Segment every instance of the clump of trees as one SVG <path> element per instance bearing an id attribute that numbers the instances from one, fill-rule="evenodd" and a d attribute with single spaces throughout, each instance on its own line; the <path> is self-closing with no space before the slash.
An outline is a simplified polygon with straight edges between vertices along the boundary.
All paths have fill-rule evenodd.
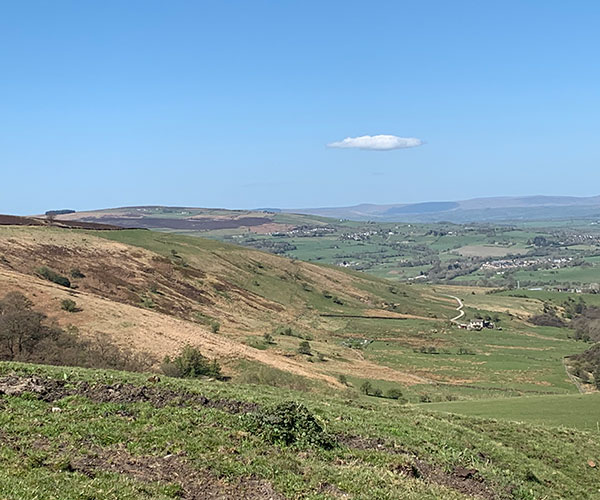
<path id="1" fill-rule="evenodd" d="M 596 307 L 585 307 L 583 311 L 578 315 L 574 317 L 570 325 L 575 331 L 574 337 L 578 340 L 597 342 L 600 341 L 600 308 Z"/>
<path id="2" fill-rule="evenodd" d="M 73 328 L 66 331 L 49 321 L 43 313 L 34 310 L 32 302 L 20 292 L 10 292 L 0 299 L 0 360 L 28 362 L 58 365 L 64 365 L 137 371 L 149 370 L 154 360 L 145 353 L 137 353 L 117 347 L 106 334 L 99 334 L 85 338 L 79 336 L 77 329 Z"/>
<path id="3" fill-rule="evenodd" d="M 600 390 L 600 344 L 595 344 L 593 347 L 577 355 L 570 356 L 569 359 L 571 366 L 571 372 L 585 383 L 593 383 L 596 388 Z"/>
<path id="4" fill-rule="evenodd" d="M 385 393 L 379 388 L 373 386 L 370 381 L 367 380 L 362 383 L 360 387 L 360 391 L 364 394 L 369 396 L 399 400 L 406 402 L 406 401 L 401 390 L 397 388 L 392 388 L 388 389 Z"/>
<path id="5" fill-rule="evenodd" d="M 555 309 L 549 305 L 545 305 L 544 308 L 543 313 L 533 316 L 529 320 L 529 322 L 537 326 L 565 327 L 566 325 L 565 321 L 557 315 Z"/>

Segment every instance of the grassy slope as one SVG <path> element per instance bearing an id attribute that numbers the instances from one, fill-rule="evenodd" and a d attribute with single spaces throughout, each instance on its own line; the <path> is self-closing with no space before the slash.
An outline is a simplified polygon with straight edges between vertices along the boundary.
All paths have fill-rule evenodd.
<path id="1" fill-rule="evenodd" d="M 357 388 L 367 379 L 385 391 L 400 385 L 412 401 L 481 398 L 539 394 L 561 394 L 575 391 L 562 366 L 562 357 L 582 351 L 586 346 L 568 339 L 566 330 L 530 326 L 523 319 L 541 310 L 541 299 L 486 294 L 486 289 L 467 289 L 459 287 L 396 286 L 365 274 L 296 261 L 211 240 L 146 231 L 70 231 L 50 229 L 4 227 L 0 229 L 0 250 L 6 259 L 0 263 L 0 281 L 5 289 L 27 289 L 38 306 L 63 326 L 74 325 L 82 332 L 107 332 L 121 345 L 151 352 L 157 359 L 176 351 L 185 342 L 197 343 L 208 355 L 220 358 L 230 374 L 248 371 L 237 359 L 269 366 L 300 377 L 317 379 L 335 386 L 337 376 L 344 373 Z M 469 332 L 457 329 L 441 318 L 455 316 L 456 301 L 444 295 L 459 295 L 465 303 L 468 319 L 479 313 L 500 315 L 503 331 Z M 313 351 L 324 355 L 327 361 L 297 354 L 300 339 L 275 334 L 276 345 L 265 345 L 262 334 L 288 324 L 301 334 L 310 334 Z M 34 277 L 36 267 L 46 264 L 64 274 L 78 266 L 87 278 L 74 280 L 78 290 L 66 289 Z M 71 314 L 60 310 L 60 300 L 72 296 L 83 308 L 81 313 Z M 388 315 L 406 319 L 370 319 L 321 316 L 325 314 L 376 316 Z M 363 349 L 348 348 L 343 343 L 364 339 L 372 342 Z M 216 335 L 209 329 L 212 321 L 221 322 L 221 331 Z M 435 347 L 440 354 L 419 353 L 421 347 Z M 469 348 L 471 355 L 458 355 L 459 348 Z M 338 295 L 342 305 L 332 300 Z"/>
<path id="2" fill-rule="evenodd" d="M 47 499 L 142 499 L 193 498 L 186 489 L 193 486 L 193 478 L 200 474 L 209 499 L 210 484 L 224 491 L 239 487 L 231 498 L 243 498 L 244 489 L 251 493 L 256 481 L 263 481 L 288 498 L 333 499 L 347 494 L 355 499 L 456 499 L 473 497 L 526 499 L 597 498 L 600 470 L 587 466 L 587 460 L 600 460 L 600 447 L 596 436 L 586 432 L 436 413 L 383 401 L 353 401 L 333 396 L 327 399 L 303 393 L 229 384 L 165 379 L 154 388 L 198 392 L 209 398 L 250 401 L 266 406 L 291 398 L 302 402 L 327 422 L 328 431 L 337 436 L 358 436 L 329 451 L 317 449 L 301 450 L 270 445 L 248 431 L 240 414 L 192 403 L 178 404 L 176 400 L 158 407 L 149 402 L 94 402 L 80 395 L 44 403 L 33 396 L 1 396 L 0 497 L 12 500 Z M 117 395 L 124 388 L 115 383 L 149 384 L 142 375 L 0 363 L 0 373 L 30 373 L 66 381 L 68 387 L 74 388 L 80 380 L 111 385 Z M 474 470 L 478 480 L 462 479 L 459 467 Z M 174 463 L 181 467 L 161 476 L 160 466 Z"/>
<path id="3" fill-rule="evenodd" d="M 5 290 L 26 290 L 40 309 L 63 326 L 74 325 L 82 332 L 107 332 L 121 345 L 149 352 L 158 359 L 174 352 L 185 342 L 197 343 L 209 354 L 227 362 L 240 358 L 269 364 L 281 370 L 322 380 L 335 385 L 337 374 L 361 369 L 385 379 L 406 383 L 417 380 L 400 368 L 379 367 L 362 359 L 351 349 L 329 342 L 331 333 L 336 331 L 341 320 L 323 318 L 321 314 L 402 316 L 427 313 L 447 317 L 453 310 L 444 300 L 356 273 L 295 261 L 256 251 L 210 240 L 145 231 L 68 231 L 49 228 L 0 227 L 0 282 Z M 280 325 L 291 326 L 303 335 L 310 334 L 314 350 L 323 353 L 330 361 L 311 364 L 312 359 L 297 354 L 299 338 L 278 336 L 276 345 L 265 351 L 250 346 L 261 347 L 263 333 L 272 331 Z M 84 278 L 72 279 L 77 289 L 66 289 L 36 277 L 36 268 L 46 265 L 66 276 L 75 267 L 84 273 Z M 60 301 L 70 296 L 83 307 L 82 313 L 70 314 L 60 310 Z M 222 328 L 217 336 L 209 331 L 212 322 L 219 322 Z M 394 311 L 383 310 L 391 303 L 398 305 Z"/>
<path id="4" fill-rule="evenodd" d="M 246 248 L 202 238 L 176 235 L 162 235 L 151 231 L 126 231 L 87 232 L 96 236 L 127 244 L 141 247 L 166 257 L 170 256 L 172 249 L 176 250 L 188 264 L 208 272 L 223 272 L 238 285 L 250 290 L 256 294 L 292 308 L 299 302 L 324 312 L 337 312 L 342 313 L 365 308 L 365 299 L 370 300 L 370 306 L 382 306 L 386 301 L 398 303 L 401 307 L 399 313 L 420 314 L 424 308 L 441 316 L 448 313 L 448 308 L 443 302 L 422 298 L 421 294 L 411 293 L 410 289 L 403 287 L 401 295 L 391 293 L 389 283 L 362 273 L 347 272 L 337 268 L 295 261 Z M 321 293 L 325 290 L 339 295 L 348 301 L 345 305 L 334 304 Z M 313 290 L 305 290 L 304 285 L 313 286 Z M 372 296 L 364 296 L 361 292 L 366 292 Z"/>
<path id="5" fill-rule="evenodd" d="M 424 318 L 399 321 L 368 319 L 320 319 L 326 341 L 333 339 L 336 343 L 349 338 L 366 338 L 374 341 L 361 354 L 374 366 L 396 370 L 401 366 L 403 371 L 421 377 L 421 382 L 412 379 L 407 394 L 415 400 L 424 395 L 435 400 L 453 395 L 463 398 L 490 397 L 525 394 L 564 393 L 576 391 L 573 385 L 567 378 L 562 365 L 562 358 L 585 349 L 585 345 L 568 340 L 566 330 L 534 327 L 524 322 L 525 318 L 542 310 L 540 300 L 487 295 L 485 289 L 466 289 L 458 287 L 397 287 L 395 294 L 390 294 L 389 284 L 362 273 L 352 272 L 341 273 L 336 269 L 319 266 L 320 271 L 351 277 L 353 285 L 370 294 L 400 304 L 399 311 L 418 315 Z M 270 259 L 282 260 L 262 253 L 193 237 L 160 237 L 150 231 L 101 232 L 100 235 L 143 247 L 164 255 L 175 241 L 179 242 L 178 251 L 193 265 L 206 258 L 205 251 L 212 248 L 226 249 L 228 262 L 241 268 L 250 255 L 266 264 L 260 277 L 261 286 L 255 288 L 256 292 L 289 308 L 294 307 L 299 298 L 306 295 L 310 298 L 309 306 L 321 311 L 361 315 L 362 304 L 349 302 L 333 311 L 331 302 L 319 293 L 289 291 L 268 274 Z M 479 312 L 500 314 L 504 331 L 467 332 L 449 328 L 445 322 L 431 321 L 430 316 L 454 316 L 446 312 L 456 304 L 447 294 L 460 295 L 467 306 L 467 319 Z M 374 381 L 384 390 L 391 388 L 397 383 L 404 384 L 407 380 L 368 366 L 358 367 L 358 358 L 351 356 L 354 367 L 346 371 L 357 388 L 364 380 Z M 446 353 L 435 356 L 414 352 L 420 346 L 435 346 Z M 348 356 L 330 345 L 317 347 L 332 357 Z M 459 347 L 469 348 L 475 354 L 467 356 L 456 354 Z M 240 285 L 251 289 L 251 283 L 238 279 Z M 306 269 L 316 267 L 311 264 L 303 264 Z"/>

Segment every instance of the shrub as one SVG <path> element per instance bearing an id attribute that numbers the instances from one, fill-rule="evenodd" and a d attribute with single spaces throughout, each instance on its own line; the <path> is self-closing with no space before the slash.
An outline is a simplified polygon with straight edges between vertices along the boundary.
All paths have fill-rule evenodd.
<path id="1" fill-rule="evenodd" d="M 401 391 L 400 390 L 396 388 L 391 388 L 393 389 L 389 389 L 386 393 L 386 397 L 390 399 L 394 399 L 396 400 L 403 399 L 403 395 Z"/>
<path id="2" fill-rule="evenodd" d="M 218 322 L 213 322 L 211 325 L 211 329 L 212 333 L 218 333 L 220 329 L 220 323 Z"/>
<path id="3" fill-rule="evenodd" d="M 245 344 L 256 349 L 263 350 L 264 350 L 268 349 L 268 344 L 263 340 L 259 337 L 253 336 L 247 336 L 244 342 L 244 344 Z"/>
<path id="4" fill-rule="evenodd" d="M 305 355 L 311 356 L 312 355 L 310 343 L 307 341 L 301 341 L 298 348 L 298 353 Z"/>
<path id="5" fill-rule="evenodd" d="M 339 375 L 338 376 L 338 381 L 342 384 L 347 386 L 349 385 L 348 380 L 346 376 L 347 375 L 341 374 Z"/>
<path id="6" fill-rule="evenodd" d="M 373 388 L 372 384 L 368 381 L 364 381 L 361 385 L 360 387 L 360 391 L 364 394 L 366 395 L 370 395 L 372 392 Z"/>
<path id="7" fill-rule="evenodd" d="M 263 336 L 263 338 L 266 344 L 273 345 L 276 343 L 273 336 L 269 333 L 265 333 Z"/>
<path id="8" fill-rule="evenodd" d="M 70 276 L 77 279 L 78 278 L 80 279 L 85 277 L 85 275 L 81 272 L 79 268 L 72 268 L 70 272 Z"/>
<path id="9" fill-rule="evenodd" d="M 37 274 L 42 277 L 50 281 L 65 287 L 71 288 L 71 284 L 69 279 L 59 274 L 45 266 L 44 266 L 37 269 Z"/>
<path id="10" fill-rule="evenodd" d="M 298 332 L 294 330 L 290 327 L 278 326 L 273 333 L 278 335 L 289 336 L 306 340 L 313 340 L 313 338 L 310 334 Z"/>
<path id="11" fill-rule="evenodd" d="M 76 302 L 70 299 L 65 299 L 61 301 L 61 308 L 66 311 L 69 312 L 75 312 L 79 311 L 78 306 L 77 308 Z"/>
<path id="12" fill-rule="evenodd" d="M 198 378 L 204 376 L 222 378 L 220 366 L 216 360 L 211 361 L 200 353 L 198 349 L 190 345 L 184 346 L 179 355 L 172 359 L 168 355 L 164 359 L 161 368 L 165 375 L 180 378 Z"/>
<path id="13" fill-rule="evenodd" d="M 333 448 L 335 444 L 333 437 L 326 431 L 324 421 L 311 413 L 303 404 L 293 401 L 286 401 L 272 407 L 262 409 L 259 413 L 247 417 L 248 428 L 253 433 L 272 443 L 287 446 L 307 447 L 311 446 L 329 449 Z"/>
<path id="14" fill-rule="evenodd" d="M 153 309 L 155 306 L 155 304 L 151 297 L 143 296 L 142 298 L 141 296 L 140 302 L 141 306 L 149 309 Z"/>

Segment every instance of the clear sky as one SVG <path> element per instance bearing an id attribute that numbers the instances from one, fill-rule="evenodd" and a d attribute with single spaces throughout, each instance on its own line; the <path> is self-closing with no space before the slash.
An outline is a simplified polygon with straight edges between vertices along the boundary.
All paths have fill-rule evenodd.
<path id="1" fill-rule="evenodd" d="M 237 208 L 331 206 L 368 202 L 381 203 L 463 199 L 482 196 L 539 194 L 600 195 L 600 2 L 595 0 L 443 1 L 185 1 L 171 0 L 33 1 L 0 2 L 0 213 L 35 213 L 58 208 L 86 209 L 137 204 L 161 204 Z M 382 150 L 326 147 L 343 139 L 380 134 L 416 139 L 416 147 Z"/>

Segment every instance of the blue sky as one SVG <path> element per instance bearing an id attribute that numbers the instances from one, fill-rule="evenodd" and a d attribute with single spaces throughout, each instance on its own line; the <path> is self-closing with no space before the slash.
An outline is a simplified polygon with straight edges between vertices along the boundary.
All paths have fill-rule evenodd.
<path id="1" fill-rule="evenodd" d="M 36 213 L 55 208 L 87 209 L 123 205 L 156 204 L 222 207 L 299 207 L 462 199 L 482 196 L 538 194 L 599 195 L 600 67 L 600 2 L 539 0 L 490 2 L 472 1 L 367 2 L 349 1 L 72 1 L 20 1 L 0 5 L 0 213 Z M 380 134 L 421 139 L 422 146 L 384 151 L 326 147 L 348 137 Z"/>

